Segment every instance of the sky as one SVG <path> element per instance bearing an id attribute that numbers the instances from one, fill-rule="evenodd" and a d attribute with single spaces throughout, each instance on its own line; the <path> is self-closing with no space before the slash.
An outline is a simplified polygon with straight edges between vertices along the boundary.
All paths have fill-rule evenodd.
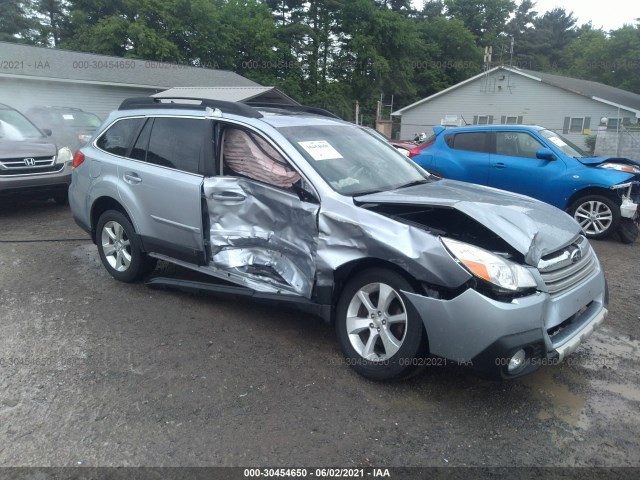
<path id="1" fill-rule="evenodd" d="M 607 0 L 604 2 L 599 2 L 592 0 L 566 0 L 562 1 L 554 0 L 538 0 L 536 3 L 536 12 L 543 13 L 557 7 L 563 8 L 568 12 L 572 11 L 575 17 L 578 19 L 577 24 L 580 25 L 591 21 L 595 28 L 602 28 L 606 31 L 622 27 L 625 23 L 630 24 L 634 24 L 635 18 L 640 18 L 640 3 L 635 0 Z"/>
<path id="2" fill-rule="evenodd" d="M 635 18 L 640 18 L 640 2 L 637 0 L 608 0 L 604 1 L 588 0 L 537 0 L 535 10 L 541 14 L 554 8 L 559 7 L 564 8 L 568 12 L 572 12 L 577 19 L 578 26 L 591 21 L 595 28 L 602 28 L 606 31 L 622 27 L 625 23 L 634 24 Z M 423 5 L 423 0 L 413 0 L 413 5 L 419 8 Z M 515 1 L 519 4 L 519 0 Z"/>

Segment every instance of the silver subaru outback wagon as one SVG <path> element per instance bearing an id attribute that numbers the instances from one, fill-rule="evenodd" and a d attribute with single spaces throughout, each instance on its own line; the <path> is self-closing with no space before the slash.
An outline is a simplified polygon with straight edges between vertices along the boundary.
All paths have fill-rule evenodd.
<path id="1" fill-rule="evenodd" d="M 355 371 L 374 380 L 407 376 L 428 358 L 438 357 L 465 364 L 498 378 L 514 378 L 531 372 L 541 365 L 558 362 L 573 351 L 607 316 L 608 289 L 600 263 L 577 223 L 563 211 L 530 198 L 482 186 L 441 179 L 430 175 L 369 131 L 309 107 L 259 106 L 203 100 L 173 99 L 171 104 L 147 97 L 125 100 L 119 109 L 108 117 L 91 142 L 74 155 L 70 202 L 75 221 L 91 235 L 107 272 L 120 281 L 131 282 L 149 275 L 158 259 L 202 273 L 206 281 L 156 277 L 147 283 L 190 287 L 282 301 L 314 313 L 335 324 L 342 351 Z"/>

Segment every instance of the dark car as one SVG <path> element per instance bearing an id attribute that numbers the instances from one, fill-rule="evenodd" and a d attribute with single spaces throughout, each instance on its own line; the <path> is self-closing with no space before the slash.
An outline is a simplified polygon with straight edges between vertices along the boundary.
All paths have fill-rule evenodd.
<path id="1" fill-rule="evenodd" d="M 71 178 L 71 166 L 72 154 L 70 149 L 66 147 L 58 148 L 47 135 L 32 123 L 18 111 L 4 104 L 0 104 L 0 197 L 6 197 L 25 196 L 31 198 L 53 198 L 60 203 L 67 202 L 67 193 Z"/>
<path id="2" fill-rule="evenodd" d="M 637 218 L 640 199 L 640 162 L 622 158 L 591 157 L 557 133 L 540 126 L 514 125 L 478 125 L 452 128 L 434 127 L 435 135 L 430 138 L 410 156 L 416 163 L 430 172 L 447 178 L 480 184 L 527 195 L 555 206 L 568 212 L 582 227 L 587 237 L 594 239 L 604 238 L 616 231 L 621 224 L 633 223 Z"/>
<path id="3" fill-rule="evenodd" d="M 58 145 L 68 147 L 74 152 L 89 141 L 96 129 L 100 126 L 101 122 L 100 118 L 96 115 L 82 110 L 78 108 L 55 106 L 40 106 L 30 108 L 25 112 L 28 118 L 40 128 L 44 130 L 50 130 L 52 133 L 52 137 Z"/>

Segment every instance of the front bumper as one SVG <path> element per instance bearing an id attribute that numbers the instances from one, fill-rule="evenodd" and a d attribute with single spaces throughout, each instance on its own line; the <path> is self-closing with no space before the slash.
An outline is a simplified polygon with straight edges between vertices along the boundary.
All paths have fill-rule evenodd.
<path id="1" fill-rule="evenodd" d="M 560 362 L 577 348 L 604 320 L 608 312 L 608 297 L 606 281 L 599 265 L 595 273 L 574 288 L 559 295 L 552 295 L 540 291 L 530 296 L 515 299 L 510 302 L 502 302 L 491 299 L 472 289 L 450 300 L 435 299 L 414 293 L 402 292 L 421 318 L 426 330 L 431 354 L 464 364 L 499 378 L 514 378 L 532 372 L 544 364 Z M 523 348 L 527 356 L 526 366 L 512 373 L 508 373 L 507 366 L 513 354 Z"/>
<path id="2" fill-rule="evenodd" d="M 24 197 L 37 198 L 48 197 L 67 192 L 71 181 L 71 162 L 61 165 L 59 170 L 51 172 L 20 175 L 0 175 L 0 197 Z"/>

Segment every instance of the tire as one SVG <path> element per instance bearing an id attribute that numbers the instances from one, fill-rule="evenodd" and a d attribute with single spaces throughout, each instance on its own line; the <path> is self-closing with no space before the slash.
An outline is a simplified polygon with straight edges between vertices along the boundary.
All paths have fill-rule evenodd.
<path id="1" fill-rule="evenodd" d="M 421 320 L 407 299 L 400 294 L 400 290 L 414 292 L 413 288 L 403 276 L 391 270 L 375 268 L 363 271 L 355 275 L 346 285 L 337 304 L 336 311 L 336 330 L 340 345 L 347 362 L 356 372 L 372 380 L 387 380 L 404 378 L 415 372 L 418 359 L 427 355 L 427 339 Z M 382 301 L 387 306 L 377 310 Z M 383 291 L 385 298 L 380 298 Z"/>
<path id="2" fill-rule="evenodd" d="M 53 198 L 56 204 L 61 205 L 68 205 L 68 195 L 67 191 L 62 193 L 56 194 Z"/>
<path id="3" fill-rule="evenodd" d="M 638 225 L 632 219 L 628 218 L 621 218 L 620 223 L 618 229 L 618 234 L 622 243 L 629 244 L 634 243 L 638 237 L 639 231 Z"/>
<path id="4" fill-rule="evenodd" d="M 101 215 L 97 224 L 96 235 L 96 242 L 101 260 L 107 271 L 117 280 L 128 283 L 141 279 L 152 271 L 155 266 L 156 261 L 145 254 L 142 249 L 140 241 L 127 217 L 118 211 L 108 210 Z"/>
<path id="5" fill-rule="evenodd" d="M 607 197 L 599 195 L 587 195 L 580 198 L 570 207 L 569 212 L 581 226 L 589 239 L 603 239 L 608 237 L 617 230 L 620 222 L 620 208 L 613 200 Z"/>

